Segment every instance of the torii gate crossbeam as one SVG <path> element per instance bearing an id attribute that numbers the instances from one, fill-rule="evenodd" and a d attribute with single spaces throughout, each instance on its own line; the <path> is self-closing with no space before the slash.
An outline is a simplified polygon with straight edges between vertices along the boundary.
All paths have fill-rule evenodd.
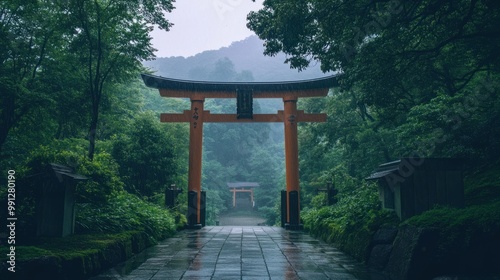
<path id="1" fill-rule="evenodd" d="M 286 191 L 289 198 L 293 194 L 295 198 L 286 200 L 286 228 L 293 229 L 301 228 L 300 221 L 300 196 L 297 127 L 297 122 L 326 122 L 326 114 L 307 114 L 297 109 L 298 98 L 309 97 L 321 97 L 327 95 L 329 88 L 338 86 L 337 75 L 313 80 L 289 82 L 245 83 L 202 82 L 173 79 L 150 75 L 142 74 L 143 81 L 147 86 L 158 89 L 161 96 L 168 97 L 189 98 L 191 102 L 191 109 L 179 114 L 161 114 L 161 122 L 190 122 L 190 138 L 188 188 L 188 228 L 201 228 L 204 223 L 202 216 L 202 195 L 201 188 L 203 123 L 208 122 L 284 122 L 285 146 L 286 178 Z M 237 98 L 237 114 L 212 114 L 204 109 L 204 102 L 206 98 Z M 252 109 L 253 98 L 282 98 L 285 109 L 274 114 L 253 114 Z"/>

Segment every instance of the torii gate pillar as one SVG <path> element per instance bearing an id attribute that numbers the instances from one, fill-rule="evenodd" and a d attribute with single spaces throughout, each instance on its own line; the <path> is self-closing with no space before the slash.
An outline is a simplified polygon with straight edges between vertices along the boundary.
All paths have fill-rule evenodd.
<path id="1" fill-rule="evenodd" d="M 188 215 L 187 219 L 189 228 L 201 228 L 202 224 L 200 212 L 201 206 L 201 189 L 202 167 L 202 157 L 203 135 L 203 119 L 204 97 L 194 96 L 191 99 L 191 110 L 190 129 L 189 152 L 188 195 Z"/>
<path id="2" fill-rule="evenodd" d="M 287 96 L 283 98 L 284 106 L 284 127 L 285 149 L 286 184 L 287 199 L 286 212 L 287 214 L 285 227 L 291 229 L 301 229 L 299 211 L 300 207 L 300 193 L 299 172 L 297 123 L 296 121 L 297 115 L 297 97 L 291 96 Z M 296 201 L 290 198 L 290 194 L 296 194 Z M 294 211 L 296 215 L 291 214 Z"/>

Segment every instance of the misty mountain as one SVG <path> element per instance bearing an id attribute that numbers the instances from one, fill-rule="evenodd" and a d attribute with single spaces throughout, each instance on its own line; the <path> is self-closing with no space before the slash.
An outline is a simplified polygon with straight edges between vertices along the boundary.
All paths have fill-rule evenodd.
<path id="1" fill-rule="evenodd" d="M 265 56 L 263 42 L 256 36 L 251 36 L 241 41 L 234 42 L 229 46 L 215 50 L 205 51 L 196 55 L 188 57 L 178 57 L 158 58 L 152 61 L 147 61 L 142 64 L 154 71 L 156 75 L 172 78 L 195 80 L 220 80 L 221 75 L 216 68 L 218 63 L 230 61 L 233 65 L 236 74 L 232 77 L 223 77 L 223 81 L 256 81 L 260 82 L 267 81 L 282 81 L 312 79 L 329 75 L 324 73 L 320 70 L 320 64 L 312 62 L 309 68 L 300 72 L 295 69 L 290 69 L 289 64 L 285 64 L 286 55 L 281 53 L 273 57 Z"/>

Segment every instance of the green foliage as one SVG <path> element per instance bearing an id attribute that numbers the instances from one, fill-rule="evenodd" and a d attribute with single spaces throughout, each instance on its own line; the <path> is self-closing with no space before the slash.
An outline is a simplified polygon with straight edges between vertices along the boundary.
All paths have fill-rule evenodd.
<path id="1" fill-rule="evenodd" d="M 130 192 L 138 195 L 147 196 L 151 196 L 158 192 L 163 192 L 167 186 L 175 182 L 175 179 L 179 170 L 179 166 L 177 158 L 177 150 L 179 146 L 177 143 L 182 142 L 183 139 L 174 139 L 172 131 L 165 129 L 170 127 L 162 126 L 152 114 L 143 114 L 135 118 L 127 132 L 114 140 L 112 153 L 120 166 L 119 171 L 125 183 L 125 188 Z"/>
<path id="2" fill-rule="evenodd" d="M 41 146 L 31 152 L 29 156 L 24 163 L 17 168 L 15 168 L 17 185 L 16 190 L 16 213 L 19 219 L 24 221 L 18 227 L 20 237 L 32 238 L 32 233 L 36 231 L 35 210 L 35 201 L 37 196 L 39 196 L 44 183 L 52 179 L 53 172 L 49 165 L 50 163 L 61 164 L 72 168 L 78 174 L 86 176 L 89 179 L 77 184 L 75 193 L 77 202 L 92 202 L 95 207 L 101 207 L 115 193 L 123 190 L 123 184 L 117 174 L 117 165 L 111 156 L 104 152 L 97 153 L 94 161 L 90 161 L 85 155 L 85 149 L 81 144 L 86 142 L 81 139 L 67 139 L 60 141 L 54 141 L 51 147 L 45 146 Z M 6 193 L 6 189 L 0 191 L 2 200 L 7 198 Z"/>
<path id="3" fill-rule="evenodd" d="M 248 82 L 254 80 L 252 72 L 248 70 L 244 70 L 240 72 L 236 71 L 234 63 L 227 57 L 217 59 L 213 64 L 198 64 L 194 67 L 190 69 L 188 73 L 189 79 L 196 80 L 221 81 L 241 81 Z M 205 66 L 198 66 L 203 65 Z"/>
<path id="4" fill-rule="evenodd" d="M 325 99 L 310 99 L 298 104 L 306 110 L 311 111 L 326 110 L 328 117 L 327 123 L 301 125 L 299 128 L 299 154 L 301 171 L 302 201 L 306 206 L 317 193 L 316 189 L 324 189 L 328 181 L 332 182 L 334 187 L 338 190 L 353 188 L 354 181 L 364 178 L 377 166 L 381 163 L 390 161 L 395 157 L 393 148 L 394 138 L 388 130 L 378 128 L 378 124 L 371 119 L 377 117 L 370 112 L 364 111 L 358 104 L 356 92 L 341 92 L 334 89 Z M 340 192 L 341 196 L 350 192 Z"/>
<path id="5" fill-rule="evenodd" d="M 0 39 L 2 43 L 0 47 L 0 88 L 1 95 L 0 102 L 0 151 L 3 151 L 3 146 L 9 134 L 14 129 L 19 128 L 22 121 L 30 118 L 39 113 L 37 109 L 41 106 L 51 107 L 52 99 L 49 92 L 45 91 L 44 84 L 40 79 L 41 65 L 47 57 L 47 53 L 51 53 L 57 49 L 59 42 L 53 39 L 61 34 L 60 29 L 52 28 L 57 22 L 58 12 L 54 13 L 57 4 L 51 2 L 25 1 L 1 1 L 0 6 Z"/>
<path id="6" fill-rule="evenodd" d="M 500 102 L 498 97 L 500 5 L 491 0 L 459 1 L 303 1 L 265 1 L 263 10 L 249 14 L 249 27 L 265 40 L 266 53 L 273 55 L 283 51 L 292 67 L 302 69 L 314 60 L 320 61 L 323 69 L 343 72 L 340 89 L 332 90 L 327 98 L 300 101 L 298 105 L 308 112 L 325 111 L 329 121 L 319 124 L 301 124 L 299 128 L 302 216 L 307 229 L 364 259 L 371 234 L 383 223 L 397 223 L 392 212 L 380 211 L 376 189 L 361 180 L 381 163 L 411 155 L 474 158 L 487 170 L 469 174 L 466 180 L 466 209 L 437 208 L 409 220 L 409 224 L 441 228 L 443 236 L 451 236 L 447 244 L 452 247 L 459 241 L 473 239 L 475 232 L 490 232 L 498 229 L 498 171 L 497 159 L 500 155 Z M 134 1 L 73 1 L 3 1 L 0 5 L 0 170 L 15 168 L 21 182 L 44 171 L 46 163 L 66 164 L 91 179 L 77 186 L 79 205 L 76 228 L 82 232 L 117 232 L 125 230 L 143 230 L 154 240 L 165 237 L 185 223 L 187 184 L 187 125 L 160 125 L 157 120 L 159 112 L 180 112 L 189 105 L 185 100 L 162 100 L 156 91 L 146 90 L 136 75 L 143 70 L 140 61 L 154 57 L 149 35 L 151 23 L 167 30 L 171 26 L 162 14 L 173 9 L 170 0 Z M 283 185 L 283 129 L 261 124 L 244 125 L 207 125 L 204 141 L 203 187 L 208 195 L 207 224 L 213 224 L 219 213 L 229 207 L 231 198 L 226 186 L 227 181 L 257 181 L 262 185 L 256 192 L 256 203 L 271 225 L 279 222 L 279 190 Z M 207 53 L 199 68 L 183 71 L 187 76 L 223 81 L 249 81 L 259 74 L 236 67 L 230 59 Z M 183 188 L 176 211 L 167 211 L 162 208 L 163 189 L 172 182 Z M 33 224 L 34 193 L 21 185 L 20 219 Z M 324 187 L 329 180 L 339 192 L 336 206 L 324 206 L 324 195 L 317 195 L 316 189 Z M 206 100 L 206 110 L 234 113 L 234 100 Z M 128 193 L 124 189 L 152 202 L 148 202 Z M 255 112 L 259 112 L 261 103 L 255 103 Z"/>
<path id="7" fill-rule="evenodd" d="M 77 171 L 91 179 L 83 183 L 78 186 L 78 189 L 84 201 L 90 201 L 95 202 L 104 201 L 116 192 L 122 191 L 124 185 L 120 178 L 117 175 L 118 166 L 110 154 L 104 152 L 96 154 L 93 161 L 86 160 L 77 170 Z"/>
<path id="8" fill-rule="evenodd" d="M 315 196 L 311 199 L 310 207 L 313 208 L 321 208 L 322 206 L 326 206 L 328 202 L 328 197 L 326 192 L 322 192 Z"/>
<path id="9" fill-rule="evenodd" d="M 16 244 L 16 267 L 24 267 L 21 269 L 16 269 L 16 275 L 23 279 L 54 278 L 62 278 L 85 279 L 107 268 L 131 257 L 134 253 L 138 253 L 147 246 L 152 245 L 141 232 L 132 231 L 113 234 L 96 234 L 74 235 L 61 238 L 41 238 L 26 245 Z M 2 278 L 12 278 L 12 274 L 5 269 L 1 271 Z M 9 258 L 5 255 L 0 257 L 0 261 L 4 262 Z M 8 251 L 8 246 L 0 246 L 0 250 L 4 251 Z M 28 269 L 35 267 L 43 267 L 42 269 Z"/>
<path id="10" fill-rule="evenodd" d="M 112 93 L 115 85 L 135 77 L 142 68 L 141 61 L 154 57 L 150 34 L 152 24 L 167 31 L 172 24 L 164 17 L 163 12 L 169 12 L 174 8 L 170 0 L 135 1 L 111 1 L 103 0 L 91 1 L 73 0 L 71 1 L 3 1 L 0 5 L 0 37 L 2 42 L 6 42 L 0 49 L 0 76 L 2 95 L 0 102 L 0 150 L 7 140 L 7 136 L 24 121 L 29 120 L 37 113 L 43 112 L 57 121 L 56 137 L 68 137 L 67 134 L 81 133 L 82 129 L 77 130 L 73 127 L 68 127 L 68 121 L 77 125 L 88 124 L 88 155 L 91 160 L 95 152 L 95 143 L 98 138 L 98 125 L 101 106 Z"/>
<path id="11" fill-rule="evenodd" d="M 492 202 L 500 198 L 500 161 L 492 164 L 481 165 L 475 168 L 475 170 L 467 173 L 464 179 L 464 193 L 466 206 L 473 205 L 479 205 Z"/>
<path id="12" fill-rule="evenodd" d="M 220 220 L 219 219 L 219 214 L 223 211 L 227 209 L 224 205 L 225 204 L 220 194 L 221 190 L 217 190 L 207 189 L 206 192 L 207 205 L 206 214 L 206 225 L 212 226 L 216 225 L 216 221 Z"/>
<path id="13" fill-rule="evenodd" d="M 279 200 L 275 200 L 275 203 L 273 207 L 263 206 L 265 207 L 259 207 L 258 210 L 261 214 L 266 220 L 266 225 L 273 226 L 281 226 L 281 201 Z"/>
<path id="14" fill-rule="evenodd" d="M 74 236 L 70 236 L 69 239 L 74 242 L 69 243 L 67 239 L 59 238 L 55 239 L 60 243 L 53 242 L 56 240 L 39 240 L 40 243 L 33 246 L 16 246 L 16 258 L 18 255 L 20 261 L 26 260 L 30 260 L 43 257 L 60 257 L 67 260 L 76 257 L 80 257 L 83 255 L 90 253 L 94 253 L 108 244 L 112 242 L 111 238 L 120 239 L 120 236 L 116 235 L 115 236 L 109 235 L 104 239 L 102 235 L 98 237 L 95 235 L 78 235 Z M 69 250 L 68 246 L 73 249 L 74 250 Z"/>
<path id="15" fill-rule="evenodd" d="M 461 209 L 445 207 L 438 207 L 411 218 L 402 223 L 419 227 L 431 228 L 437 230 L 439 235 L 438 243 L 440 251 L 438 254 L 446 255 L 446 252 L 455 252 L 460 255 L 476 245 L 481 238 L 490 238 L 500 230 L 500 218 L 498 214 L 500 211 L 500 200 L 496 199 L 495 201 L 478 205 L 474 205 Z"/>
<path id="16" fill-rule="evenodd" d="M 266 54 L 274 55 L 282 51 L 289 55 L 286 60 L 292 67 L 302 69 L 314 61 L 321 62 L 322 69 L 341 72 L 340 89 L 332 92 L 325 101 L 311 100 L 300 102 L 307 109 L 323 109 L 328 115 L 328 123 L 301 125 L 300 136 L 301 181 L 304 188 L 304 202 L 309 204 L 315 188 L 323 187 L 327 180 L 339 181 L 331 170 L 338 167 L 354 178 L 365 178 L 377 165 L 405 156 L 413 156 L 479 158 L 485 161 L 494 161 L 500 154 L 498 148 L 499 130 L 498 79 L 500 62 L 497 51 L 500 16 L 500 6 L 490 1 L 422 1 L 416 3 L 412 1 L 300 1 L 285 0 L 281 1 L 265 1 L 262 9 L 248 15 L 248 27 L 265 41 Z"/>
<path id="17" fill-rule="evenodd" d="M 425 212 L 420 215 L 411 218 L 403 223 L 421 227 L 434 227 L 439 228 L 448 234 L 452 234 L 452 232 L 459 232 L 460 230 L 470 226 L 474 229 L 477 229 L 486 232 L 490 232 L 500 228 L 500 218 L 497 214 L 500 209 L 500 202 L 498 198 L 495 201 L 480 205 L 475 205 L 462 209 L 446 207 L 439 207 Z"/>
<path id="18" fill-rule="evenodd" d="M 152 240 L 160 240 L 170 235 L 178 228 L 186 222 L 185 217 L 177 212 L 166 210 L 161 206 L 147 202 L 124 191 L 124 184 L 118 176 L 119 167 L 111 155 L 103 151 L 97 153 L 92 162 L 85 155 L 85 148 L 78 145 L 85 141 L 68 139 L 63 141 L 56 141 L 52 148 L 42 146 L 33 152 L 27 164 L 30 169 L 25 174 L 36 174 L 43 171 L 47 163 L 57 163 L 72 166 L 77 173 L 87 176 L 89 180 L 85 181 L 77 186 L 78 201 L 86 203 L 77 204 L 77 211 L 76 228 L 77 232 L 118 232 L 132 230 L 144 230 Z M 70 151 L 63 149 L 71 149 Z"/>
<path id="19" fill-rule="evenodd" d="M 161 240 L 174 233 L 176 229 L 176 221 L 173 213 L 157 205 L 146 202 L 135 196 L 124 191 L 114 193 L 105 206 L 96 208 L 94 204 L 82 204 L 78 206 L 76 220 L 76 231 L 80 233 L 97 232 L 105 233 L 126 231 L 131 230 L 140 230 L 145 232 L 151 239 L 156 241 Z"/>
<path id="20" fill-rule="evenodd" d="M 137 75 L 138 71 L 142 70 L 141 60 L 148 60 L 154 57 L 151 41 L 149 24 L 156 24 L 162 29 L 168 30 L 171 25 L 163 16 L 163 12 L 169 12 L 174 8 L 169 0 L 139 1 L 77 1 L 65 2 L 61 8 L 71 11 L 65 18 L 66 24 L 72 32 L 67 45 L 69 52 L 64 53 L 81 66 L 75 70 L 84 78 L 84 88 L 90 103 L 89 145 L 88 156 L 92 160 L 94 155 L 100 109 L 105 96 L 115 83 L 125 81 Z"/>
<path id="21" fill-rule="evenodd" d="M 395 129 L 401 146 L 397 148 L 400 154 L 406 154 L 410 151 L 421 156 L 472 158 L 476 158 L 488 161 L 495 161 L 497 156 L 500 152 L 493 142 L 500 137 L 500 132 L 495 122 L 500 113 L 500 103 L 498 97 L 499 84 L 489 77 L 477 77 L 470 82 L 471 86 L 452 96 L 444 94 L 439 94 L 427 102 L 413 106 L 409 111 L 405 123 Z"/>
<path id="22" fill-rule="evenodd" d="M 27 160 L 26 166 L 30 169 L 26 171 L 25 177 L 42 173 L 46 175 L 51 174 L 46 172 L 47 164 L 52 163 L 65 165 L 73 168 L 77 173 L 85 176 L 90 179 L 77 184 L 77 192 L 78 200 L 89 201 L 96 203 L 102 203 L 106 201 L 112 193 L 123 190 L 123 184 L 121 180 L 117 175 L 118 166 L 113 158 L 107 152 L 99 152 L 96 156 L 93 162 L 84 156 L 84 149 L 81 145 L 83 140 L 77 139 L 69 139 L 61 141 L 54 141 L 52 147 L 42 146 L 32 152 L 30 156 Z"/>
<path id="23" fill-rule="evenodd" d="M 341 71 L 346 74 L 347 85 L 360 85 L 368 102 L 387 109 L 384 114 L 395 116 L 408 108 L 415 101 L 419 102 L 431 94 L 433 89 L 440 88 L 452 91 L 459 90 L 477 73 L 498 67 L 499 62 L 496 52 L 498 41 L 497 33 L 500 20 L 500 6 L 492 1 L 441 1 L 437 3 L 430 1 L 370 1 L 366 0 L 345 2 L 336 0 L 322 1 L 299 1 L 286 0 L 282 1 L 264 1 L 264 7 L 259 11 L 249 13 L 247 26 L 265 41 L 265 54 L 274 55 L 282 51 L 288 55 L 286 60 L 292 67 L 300 69 L 307 67 L 312 60 L 320 61 L 323 71 Z"/>
<path id="24" fill-rule="evenodd" d="M 47 258 L 55 256 L 55 255 L 51 250 L 47 249 L 40 248 L 36 246 L 16 246 L 16 260 L 20 261 L 33 259 L 41 257 L 45 257 Z M 7 252 L 9 251 L 9 247 L 5 246 L 0 246 L 0 250 Z M 9 257 L 3 256 L 2 257 L 1 261 L 7 261 Z"/>
<path id="25" fill-rule="evenodd" d="M 327 241 L 338 244 L 339 248 L 348 252 L 359 260 L 366 260 L 372 236 L 377 229 L 383 224 L 391 223 L 396 225 L 399 220 L 393 212 L 380 209 L 377 190 L 373 185 L 365 182 L 355 182 L 348 194 L 340 195 L 339 202 L 332 206 L 323 206 L 305 209 L 302 214 L 302 218 L 304 222 L 304 227 L 312 234 L 321 237 Z"/>

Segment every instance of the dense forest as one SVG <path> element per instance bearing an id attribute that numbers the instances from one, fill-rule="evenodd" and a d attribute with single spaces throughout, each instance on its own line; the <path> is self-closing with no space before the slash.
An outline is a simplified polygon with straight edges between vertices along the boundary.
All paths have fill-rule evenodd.
<path id="1" fill-rule="evenodd" d="M 328 114 L 327 123 L 299 125 L 299 147 L 302 216 L 306 229 L 340 245 L 360 260 L 365 260 L 366 243 L 358 242 L 386 223 L 400 224 L 393 213 L 380 209 L 376 187 L 364 179 L 380 164 L 404 157 L 459 158 L 464 160 L 466 209 L 437 208 L 406 223 L 444 228 L 443 232 L 455 231 L 447 245 L 452 246 L 469 239 L 476 232 L 498 232 L 500 205 L 500 4 L 497 0 L 389 1 L 322 1 L 266 0 L 262 9 L 248 15 L 248 27 L 258 35 L 217 51 L 210 51 L 191 57 L 155 58 L 150 35 L 153 26 L 168 31 L 172 24 L 167 19 L 176 2 L 168 0 L 129 1 L 123 0 L 19 1 L 0 2 L 0 170 L 4 184 L 9 170 L 15 171 L 18 198 L 19 236 L 29 239 L 35 227 L 34 196 L 40 183 L 33 178 L 45 172 L 48 163 L 64 164 L 90 179 L 77 186 L 76 234 L 143 230 L 154 240 L 164 239 L 185 223 L 186 191 L 181 195 L 178 208 L 171 210 L 164 209 L 164 190 L 173 183 L 187 190 L 188 128 L 185 124 L 163 124 L 159 122 L 159 113 L 180 112 L 190 107 L 187 100 L 161 98 L 157 91 L 145 88 L 139 74 L 146 72 L 169 77 L 213 81 L 271 81 L 307 79 L 340 72 L 340 87 L 331 89 L 327 97 L 299 101 L 299 109 Z M 254 181 L 261 185 L 256 194 L 257 205 L 272 226 L 279 222 L 279 191 L 284 188 L 283 127 L 278 124 L 207 124 L 204 137 L 203 187 L 208 192 L 208 224 L 214 224 L 218 215 L 231 204 L 226 181 Z M 235 100 L 206 100 L 206 109 L 215 113 L 234 112 Z M 279 99 L 254 102 L 254 112 L 274 112 L 283 106 Z M 338 189 L 337 205 L 327 205 L 326 194 L 317 191 L 330 182 Z M 7 187 L 0 190 L 2 205 L 7 205 Z M 1 218 L 5 221 L 6 207 L 2 206 Z"/>
<path id="2" fill-rule="evenodd" d="M 264 8 L 248 15 L 248 25 L 265 43 L 265 53 L 270 56 L 283 52 L 292 68 L 303 69 L 320 61 L 322 71 L 342 72 L 339 88 L 334 88 L 326 99 L 305 100 L 300 104 L 306 111 L 325 111 L 328 115 L 328 122 L 323 124 L 304 124 L 299 128 L 301 192 L 304 225 L 310 232 L 336 244 L 360 260 L 367 261 L 370 254 L 371 238 L 379 228 L 412 226 L 437 229 L 437 247 L 427 246 L 427 265 L 420 264 L 407 279 L 431 279 L 440 275 L 470 275 L 474 277 L 493 271 L 499 254 L 478 248 L 498 248 L 500 221 L 496 213 L 500 213 L 500 148 L 500 83 L 500 3 L 491 0 L 477 1 L 284 1 L 264 1 Z M 379 164 L 396 160 L 403 157 L 424 158 L 454 158 L 463 160 L 465 208 L 459 209 L 442 205 L 402 222 L 390 211 L 381 209 L 376 187 L 365 180 Z M 317 192 L 330 182 L 338 191 L 336 205 L 327 205 L 326 193 Z M 405 276 L 395 273 L 396 280 Z"/>
<path id="3" fill-rule="evenodd" d="M 302 185 L 324 184 L 328 180 L 345 177 L 364 178 L 379 164 L 403 157 L 451 157 L 467 159 L 469 164 L 489 164 L 497 162 L 499 155 L 500 123 L 498 91 L 499 86 L 500 6 L 494 1 L 438 1 L 434 3 L 423 1 L 356 1 L 345 3 L 338 1 L 328 1 L 320 4 L 313 1 L 266 1 L 262 10 L 250 13 L 248 27 L 265 41 L 265 54 L 272 55 L 284 52 L 292 68 L 303 69 L 320 60 L 322 71 L 342 71 L 341 87 L 333 90 L 327 99 L 305 100 L 301 105 L 309 111 L 326 111 L 330 119 L 324 124 L 304 124 L 301 129 L 300 150 Z"/>
<path id="4" fill-rule="evenodd" d="M 22 183 L 18 192 L 20 205 L 26 208 L 20 212 L 26 222 L 20 228 L 20 232 L 31 232 L 34 228 L 35 218 L 33 197 L 38 187 L 30 177 L 43 172 L 48 163 L 62 164 L 91 179 L 78 186 L 76 232 L 115 231 L 135 228 L 140 215 L 128 212 L 125 206 L 135 200 L 145 207 L 163 207 L 165 189 L 174 183 L 183 190 L 187 189 L 188 127 L 184 124 L 160 124 L 158 114 L 168 112 L 181 112 L 190 106 L 187 100 L 161 98 L 156 90 L 145 88 L 139 73 L 151 72 L 161 76 L 189 79 L 226 81 L 285 80 L 305 79 L 324 75 L 317 65 L 305 71 L 291 70 L 283 61 L 284 55 L 272 58 L 263 55 L 263 42 L 254 36 L 217 51 L 208 51 L 189 58 L 175 57 L 153 59 L 153 50 L 150 41 L 148 24 L 154 23 L 168 31 L 170 23 L 157 19 L 148 6 L 142 6 L 141 24 L 137 24 L 131 11 L 139 3 L 117 3 L 117 6 L 79 1 L 65 3 L 25 2 L 9 1 L 2 4 L 2 40 L 1 93 L 1 169 L 4 174 L 13 169 Z M 226 183 L 232 181 L 256 181 L 261 185 L 256 194 L 256 206 L 273 221 L 277 218 L 274 210 L 279 191 L 283 186 L 283 126 L 278 124 L 225 125 L 207 124 L 204 142 L 203 188 L 207 190 L 209 202 L 207 224 L 214 224 L 218 214 L 228 209 L 232 202 Z M 234 100 L 207 100 L 206 108 L 216 113 L 235 111 Z M 267 100 L 254 103 L 255 112 L 275 112 L 283 106 L 281 100 Z M 186 214 L 185 191 L 179 199 L 179 214 Z M 163 10 L 168 12 L 172 8 L 169 4 L 163 3 Z M 164 213 L 165 218 L 176 214 Z M 130 21 L 118 20 L 123 16 Z"/>
<path id="5" fill-rule="evenodd" d="M 42 187 L 39 174 L 47 174 L 47 163 L 63 164 L 89 179 L 77 186 L 76 196 L 77 204 L 75 233 L 116 232 L 144 229 L 152 239 L 160 239 L 172 233 L 183 221 L 182 215 L 164 210 L 162 195 L 166 185 L 184 180 L 187 166 L 187 128 L 182 126 L 160 126 L 156 112 L 157 94 L 145 88 L 139 74 L 146 71 L 141 61 L 153 59 L 154 53 L 149 34 L 152 24 L 167 32 L 172 24 L 162 15 L 174 9 L 170 1 L 1 1 L 0 8 L 0 166 L 2 174 L 14 173 L 17 184 L 15 212 L 20 221 L 17 228 L 19 242 L 32 238 L 35 231 L 35 195 Z M 161 103 L 168 108 L 181 107 L 176 100 Z M 7 188 L 1 188 L 2 204 L 7 206 Z M 7 214 L 7 207 L 2 207 L 2 218 Z"/>

